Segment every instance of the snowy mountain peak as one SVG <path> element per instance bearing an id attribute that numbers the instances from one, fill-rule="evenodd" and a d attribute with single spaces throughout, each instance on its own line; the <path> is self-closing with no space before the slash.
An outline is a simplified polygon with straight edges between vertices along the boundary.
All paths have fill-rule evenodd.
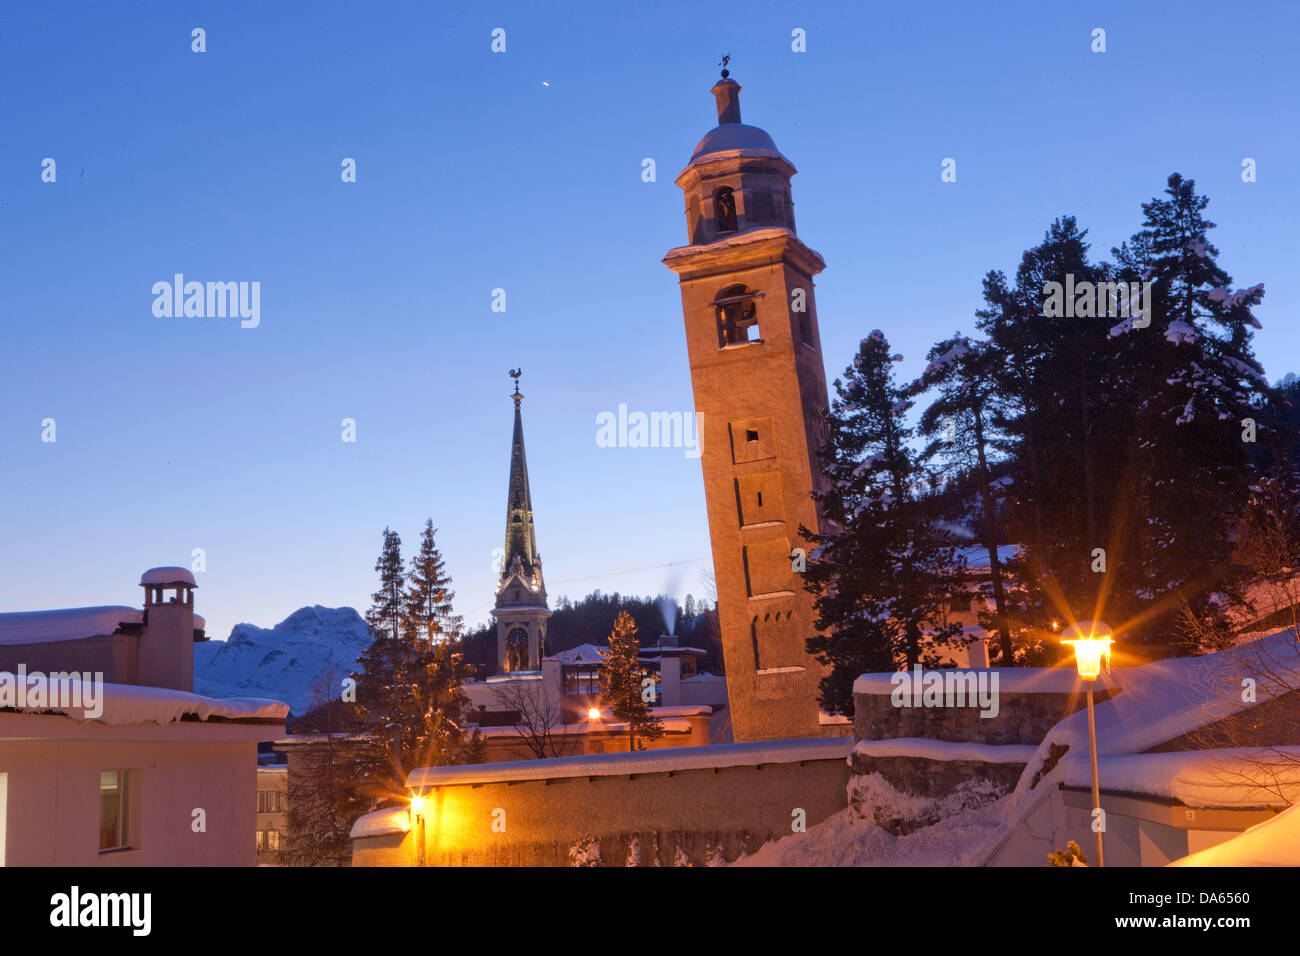
<path id="1" fill-rule="evenodd" d="M 268 697 L 289 703 L 294 714 L 302 714 L 312 706 L 314 686 L 325 676 L 335 683 L 356 669 L 356 658 L 372 642 L 366 624 L 356 610 L 350 607 L 330 608 L 318 605 L 300 608 L 270 629 L 246 623 L 236 624 L 227 640 L 216 640 L 195 644 L 195 691 L 211 697 Z"/>

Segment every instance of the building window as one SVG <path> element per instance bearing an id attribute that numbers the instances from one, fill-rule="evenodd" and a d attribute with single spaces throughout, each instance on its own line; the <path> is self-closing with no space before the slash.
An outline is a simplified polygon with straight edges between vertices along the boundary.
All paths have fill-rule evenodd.
<path id="1" fill-rule="evenodd" d="M 281 833 L 275 829 L 256 830 L 256 848 L 258 852 L 270 851 L 273 852 L 281 850 Z"/>
<path id="2" fill-rule="evenodd" d="M 723 348 L 761 340 L 758 336 L 757 311 L 756 304 L 757 294 L 749 291 L 742 285 L 725 288 L 714 302 L 717 312 L 719 347 Z"/>
<path id="3" fill-rule="evenodd" d="M 799 326 L 802 343 L 807 346 L 814 347 L 813 335 L 810 316 L 807 312 L 799 313 Z"/>
<path id="4" fill-rule="evenodd" d="M 130 829 L 131 808 L 134 797 L 133 775 L 131 771 L 102 771 L 100 775 L 100 833 L 99 848 L 100 852 L 130 848 L 133 835 Z"/>
<path id="5" fill-rule="evenodd" d="M 269 790 L 265 791 L 258 791 L 258 813 L 275 813 L 282 812 L 283 808 L 283 791 L 277 790 Z"/>
<path id="6" fill-rule="evenodd" d="M 566 667 L 564 671 L 565 687 L 565 696 L 592 696 L 600 694 L 600 690 L 598 669 L 596 665 L 586 664 L 573 667 Z"/>
<path id="7" fill-rule="evenodd" d="M 735 198 L 732 188 L 723 186 L 714 193 L 714 199 L 718 233 L 737 232 L 737 222 Z"/>

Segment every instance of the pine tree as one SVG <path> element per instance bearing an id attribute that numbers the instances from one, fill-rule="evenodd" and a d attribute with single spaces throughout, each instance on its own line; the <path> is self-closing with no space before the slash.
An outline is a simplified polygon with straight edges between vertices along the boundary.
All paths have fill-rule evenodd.
<path id="1" fill-rule="evenodd" d="M 991 623 L 998 633 L 1003 667 L 1014 664 L 1003 570 L 997 547 L 1004 542 L 990 460 L 1000 450 L 997 424 L 1002 416 L 1004 403 L 993 375 L 996 354 L 987 343 L 957 334 L 933 347 L 928 356 L 929 362 L 921 378 L 912 386 L 914 391 L 937 389 L 938 393 L 922 415 L 918 431 L 932 440 L 922 456 L 925 461 L 940 457 L 971 475 L 979 507 L 972 520 L 976 538 L 988 553 L 994 612 Z"/>
<path id="2" fill-rule="evenodd" d="M 1143 463 L 1133 489 L 1143 520 L 1134 562 L 1140 575 L 1136 596 L 1146 603 L 1185 604 L 1199 612 L 1214 592 L 1233 589 L 1233 518 L 1243 511 L 1256 470 L 1257 442 L 1286 443 L 1279 393 L 1268 384 L 1250 346 L 1254 330 L 1261 326 L 1251 311 L 1263 298 L 1263 284 L 1232 292 L 1232 278 L 1216 262 L 1218 251 L 1207 238 L 1214 225 L 1201 215 L 1210 200 L 1196 193 L 1194 182 L 1171 174 L 1164 197 L 1143 204 L 1144 227 L 1130 242 L 1113 251 L 1125 279 L 1152 283 L 1150 326 L 1123 321 L 1110 330 L 1117 355 L 1129 355 L 1128 365 L 1136 370 L 1133 416 L 1139 431 Z M 1168 613 L 1149 618 L 1146 631 L 1160 635 L 1168 630 Z"/>
<path id="3" fill-rule="evenodd" d="M 944 623 L 954 581 L 962 572 L 951 538 L 936 522 L 934 513 L 920 495 L 927 479 L 903 420 L 911 404 L 906 391 L 894 382 L 892 365 L 902 357 L 891 354 L 885 337 L 878 329 L 863 340 L 853 363 L 834 384 L 837 396 L 827 417 L 828 440 L 820 455 L 832 487 L 815 495 L 826 521 L 823 534 L 800 530 L 815 547 L 805 576 L 807 589 L 816 596 L 819 635 L 807 639 L 807 649 L 831 669 L 821 682 L 820 704 L 830 713 L 852 714 L 852 683 L 861 672 L 886 672 L 918 663 L 936 667 L 948 661 L 944 651 L 960 634 L 960 625 Z"/>
<path id="4" fill-rule="evenodd" d="M 422 537 L 419 552 L 410 559 L 405 600 L 406 614 L 405 631 L 411 639 L 421 640 L 430 645 L 450 637 L 459 636 L 464 620 L 453 613 L 454 592 L 450 589 L 451 579 L 445 569 L 445 562 L 435 543 L 435 534 L 432 519 L 428 519 Z"/>
<path id="5" fill-rule="evenodd" d="M 399 534 L 385 527 L 383 547 L 374 569 L 380 575 L 380 587 L 372 596 L 372 605 L 365 615 L 365 619 L 374 637 L 394 639 L 402 636 L 406 630 L 405 577 L 401 555 L 401 543 Z"/>
<path id="6" fill-rule="evenodd" d="M 430 645 L 427 619 L 423 627 L 411 625 L 398 534 L 385 529 L 384 548 L 376 567 L 381 583 L 366 618 L 376 639 L 358 659 L 361 669 L 356 675 L 358 702 L 364 710 L 370 727 L 385 743 L 393 777 L 400 786 L 407 772 L 415 767 L 453 763 L 463 735 L 462 715 L 467 702 L 461 685 L 473 676 L 473 668 L 465 661 L 461 641 L 449 635 Z M 440 621 L 456 619 L 450 614 L 450 594 L 445 591 L 446 609 Z M 428 542 L 432 544 L 431 529 L 426 528 Z M 427 580 L 437 580 L 436 573 Z"/>
<path id="7" fill-rule="evenodd" d="M 629 751 L 635 750 L 637 735 L 652 741 L 663 735 L 664 727 L 651 713 L 649 706 L 642 696 L 643 669 L 640 661 L 636 622 L 627 611 L 619 611 L 608 639 L 608 651 L 602 651 L 598 672 L 602 703 L 618 720 L 627 722 Z"/>

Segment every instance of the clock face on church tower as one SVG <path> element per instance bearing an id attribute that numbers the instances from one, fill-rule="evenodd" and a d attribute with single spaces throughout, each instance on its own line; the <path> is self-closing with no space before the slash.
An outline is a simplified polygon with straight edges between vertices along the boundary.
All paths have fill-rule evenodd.
<path id="1" fill-rule="evenodd" d="M 516 627 L 507 634 L 507 670 L 512 671 L 524 670 L 528 667 L 529 661 L 528 634 L 524 629 Z"/>

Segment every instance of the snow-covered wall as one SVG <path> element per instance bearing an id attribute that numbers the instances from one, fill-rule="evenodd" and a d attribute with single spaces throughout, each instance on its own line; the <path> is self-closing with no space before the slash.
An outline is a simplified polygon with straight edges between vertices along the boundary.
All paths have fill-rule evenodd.
<path id="1" fill-rule="evenodd" d="M 702 865 L 733 860 L 800 826 L 810 826 L 845 808 L 849 769 L 846 758 L 851 741 L 805 739 L 627 754 L 600 755 L 459 768 L 435 768 L 410 774 L 408 786 L 425 790 L 424 834 L 427 865 L 567 865 L 574 863 L 613 865 Z M 358 820 L 353 840 L 353 865 L 414 865 L 418 826 L 409 835 L 395 831 L 389 810 L 383 819 Z"/>

